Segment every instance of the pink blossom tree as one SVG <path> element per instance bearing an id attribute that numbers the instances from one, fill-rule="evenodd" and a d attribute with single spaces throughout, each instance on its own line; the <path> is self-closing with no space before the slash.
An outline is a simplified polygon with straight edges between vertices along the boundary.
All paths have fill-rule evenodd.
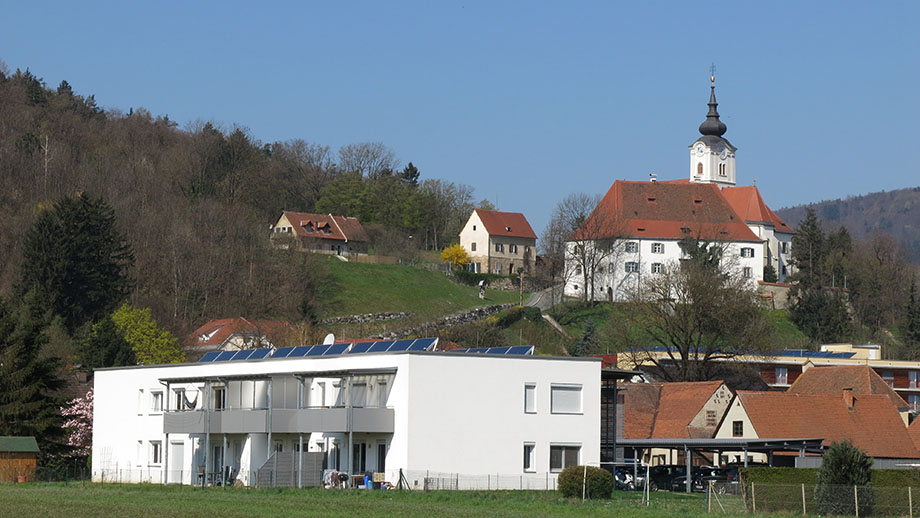
<path id="1" fill-rule="evenodd" d="M 83 398 L 76 398 L 70 401 L 61 408 L 61 413 L 67 420 L 62 424 L 68 434 L 68 443 L 73 449 L 73 456 L 87 456 L 91 453 L 93 418 L 93 392 L 91 388 Z"/>

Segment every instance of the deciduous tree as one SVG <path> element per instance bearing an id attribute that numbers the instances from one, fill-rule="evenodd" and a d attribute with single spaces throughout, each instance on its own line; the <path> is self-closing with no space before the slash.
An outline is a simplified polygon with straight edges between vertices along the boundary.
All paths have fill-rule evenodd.
<path id="1" fill-rule="evenodd" d="M 446 248 L 442 251 L 441 256 L 443 261 L 450 264 L 453 269 L 461 269 L 467 265 L 472 260 L 464 247 L 459 244 L 456 244 Z"/>
<path id="2" fill-rule="evenodd" d="M 124 334 L 125 339 L 132 347 L 138 364 L 158 364 L 177 363 L 187 361 L 176 339 L 169 331 L 160 328 L 153 319 L 149 308 L 141 309 L 124 304 L 113 314 L 111 318 L 118 330 Z"/>

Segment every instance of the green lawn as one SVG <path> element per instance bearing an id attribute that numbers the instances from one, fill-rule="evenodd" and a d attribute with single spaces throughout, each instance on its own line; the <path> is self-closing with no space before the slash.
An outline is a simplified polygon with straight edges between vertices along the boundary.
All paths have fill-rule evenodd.
<path id="1" fill-rule="evenodd" d="M 477 306 L 518 302 L 519 294 L 487 290 L 486 301 L 478 298 L 478 288 L 454 283 L 443 273 L 410 266 L 354 263 L 347 263 L 328 257 L 328 270 L 332 281 L 322 292 L 323 317 L 368 313 L 399 311 L 412 313 L 419 320 L 427 320 Z"/>
<path id="2" fill-rule="evenodd" d="M 509 517 L 576 516 L 662 517 L 679 516 L 686 518 L 705 516 L 705 495 L 670 494 L 665 492 L 653 493 L 651 507 L 639 507 L 640 493 L 616 492 L 612 501 L 584 501 L 561 498 L 558 493 L 537 491 L 451 492 L 345 491 L 341 490 L 295 489 L 194 488 L 182 486 L 138 485 L 120 485 L 29 483 L 0 486 L 0 502 L 4 515 L 18 518 L 64 516 L 68 518 L 99 517 L 216 518 L 278 516 L 366 517 L 373 516 L 404 517 L 469 516 Z"/>

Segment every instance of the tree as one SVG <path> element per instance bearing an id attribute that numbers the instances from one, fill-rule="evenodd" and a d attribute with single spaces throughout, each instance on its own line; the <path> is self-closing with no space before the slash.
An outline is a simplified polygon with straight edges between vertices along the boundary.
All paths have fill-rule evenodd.
<path id="1" fill-rule="evenodd" d="M 853 515 L 866 516 L 871 513 L 874 497 L 870 483 L 873 460 L 849 441 L 835 442 L 825 451 L 817 477 L 815 495 L 821 515 Z M 857 514 L 854 495 L 854 486 L 867 486 L 858 491 L 859 509 Z"/>
<path id="2" fill-rule="evenodd" d="M 791 319 L 796 326 L 817 343 L 834 343 L 845 341 L 852 331 L 847 306 L 847 295 L 841 291 L 829 289 L 811 288 L 800 292 L 790 311 Z"/>
<path id="3" fill-rule="evenodd" d="M 99 322 L 93 325 L 91 331 L 82 344 L 81 358 L 84 366 L 90 369 L 133 365 L 137 363 L 133 348 L 125 339 L 124 335 L 117 327 L 111 316 L 107 316 Z"/>
<path id="4" fill-rule="evenodd" d="M 177 340 L 169 331 L 159 328 L 153 319 L 149 308 L 141 309 L 135 308 L 126 303 L 113 313 L 111 318 L 118 330 L 124 334 L 125 339 L 132 347 L 138 364 L 155 364 L 178 363 L 186 361 L 185 356 L 178 344 Z"/>
<path id="5" fill-rule="evenodd" d="M 67 432 L 67 443 L 73 450 L 73 454 L 79 456 L 87 456 L 91 454 L 93 421 L 93 390 L 91 389 L 82 397 L 73 399 L 60 408 L 61 414 L 65 419 L 62 425 Z"/>
<path id="6" fill-rule="evenodd" d="M 418 181 L 420 176 L 420 172 L 416 166 L 410 161 L 406 167 L 403 170 L 400 176 L 401 180 L 415 187 L 419 186 L 418 185 Z"/>
<path id="7" fill-rule="evenodd" d="M 565 241 L 564 250 L 564 282 L 579 277 L 584 288 L 583 301 L 594 300 L 597 294 L 597 281 L 599 276 L 607 272 L 612 276 L 618 267 L 618 259 L 625 245 L 625 240 L 618 239 L 622 232 L 608 212 L 598 207 L 601 197 L 576 192 L 564 198 L 557 206 L 552 218 L 558 222 L 556 229 Z"/>
<path id="8" fill-rule="evenodd" d="M 792 264 L 797 270 L 792 278 L 804 289 L 823 285 L 822 267 L 826 256 L 825 251 L 826 244 L 824 235 L 813 209 L 809 207 L 806 211 L 805 217 L 799 225 L 792 241 Z"/>
<path id="9" fill-rule="evenodd" d="M 763 278 L 764 282 L 768 282 L 773 283 L 778 282 L 778 276 L 775 268 L 769 264 L 765 264 L 763 271 Z"/>
<path id="10" fill-rule="evenodd" d="M 910 275 L 908 263 L 898 243 L 891 235 L 876 233 L 866 242 L 861 243 L 854 251 L 850 263 L 849 284 L 853 308 L 859 323 L 866 326 L 874 333 L 882 328 L 896 323 L 901 315 L 908 295 L 904 280 Z"/>
<path id="11" fill-rule="evenodd" d="M 759 306 L 757 293 L 747 280 L 728 265 L 723 264 L 714 268 L 706 263 L 689 261 L 678 265 L 667 265 L 661 273 L 650 277 L 629 292 L 627 302 L 615 306 L 608 322 L 608 337 L 624 351 L 623 355 L 637 365 L 648 365 L 663 379 L 669 381 L 695 381 L 712 379 L 717 374 L 721 360 L 765 350 L 770 342 L 770 327 L 763 310 Z"/>
<path id="12" fill-rule="evenodd" d="M 444 249 L 441 254 L 443 261 L 449 263 L 453 269 L 461 269 L 471 261 L 471 258 L 463 246 L 459 244 L 456 244 Z"/>
<path id="13" fill-rule="evenodd" d="M 912 277 L 910 286 L 908 302 L 905 308 L 904 315 L 904 322 L 902 325 L 904 340 L 907 346 L 909 359 L 915 359 L 920 353 L 920 321 L 920 301 L 918 298 L 916 281 Z"/>
<path id="14" fill-rule="evenodd" d="M 380 142 L 367 142 L 346 145 L 339 149 L 339 164 L 342 171 L 357 173 L 364 177 L 374 179 L 382 175 L 391 174 L 397 165 L 397 159 L 395 153 Z"/>
<path id="15" fill-rule="evenodd" d="M 110 313 L 127 298 L 134 286 L 129 272 L 134 263 L 134 256 L 125 236 L 118 231 L 115 213 L 103 199 L 80 194 L 59 200 L 52 208 L 41 213 L 26 234 L 23 245 L 23 264 L 18 290 L 20 296 L 34 290 L 39 299 L 44 302 L 53 314 L 63 317 L 65 325 L 71 334 L 83 324 L 97 321 Z"/>
<path id="16" fill-rule="evenodd" d="M 0 436 L 35 436 L 43 455 L 53 454 L 61 449 L 60 439 L 63 431 L 61 427 L 60 404 L 54 393 L 63 386 L 63 381 L 59 378 L 60 366 L 57 358 L 43 356 L 42 351 L 47 339 L 41 331 L 46 317 L 40 314 L 41 305 L 33 293 L 29 293 L 17 308 L 12 308 L 0 298 Z"/>

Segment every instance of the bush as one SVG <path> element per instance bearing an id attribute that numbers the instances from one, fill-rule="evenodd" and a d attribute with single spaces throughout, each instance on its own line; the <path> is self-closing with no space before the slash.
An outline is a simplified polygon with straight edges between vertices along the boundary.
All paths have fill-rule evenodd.
<path id="1" fill-rule="evenodd" d="M 457 270 L 452 273 L 457 282 L 467 285 L 474 286 L 478 286 L 480 281 L 486 281 L 483 283 L 487 286 L 494 280 L 503 278 L 502 275 L 486 273 L 475 273 L 464 270 Z"/>
<path id="2" fill-rule="evenodd" d="M 817 476 L 817 486 L 815 490 L 815 497 L 818 505 L 819 513 L 827 515 L 851 515 L 856 514 L 855 502 L 853 490 L 853 486 L 867 486 L 859 488 L 859 516 L 865 516 L 871 513 L 874 500 L 871 484 L 871 473 L 872 459 L 848 441 L 834 442 L 824 454 L 822 464 Z"/>
<path id="3" fill-rule="evenodd" d="M 586 498 L 610 499 L 614 482 L 611 473 L 601 468 L 580 466 L 570 466 L 559 473 L 557 486 L 562 495 L 566 497 L 581 497 L 583 493 L 583 480 L 587 488 L 584 492 Z"/>
<path id="4" fill-rule="evenodd" d="M 542 314 L 541 310 L 537 307 L 530 306 L 522 307 L 522 313 L 524 318 L 530 321 L 534 322 L 538 322 L 542 321 Z"/>
<path id="5" fill-rule="evenodd" d="M 522 306 L 515 306 L 499 314 L 496 324 L 497 325 L 502 328 L 506 328 L 510 326 L 521 319 L 523 312 Z"/>

